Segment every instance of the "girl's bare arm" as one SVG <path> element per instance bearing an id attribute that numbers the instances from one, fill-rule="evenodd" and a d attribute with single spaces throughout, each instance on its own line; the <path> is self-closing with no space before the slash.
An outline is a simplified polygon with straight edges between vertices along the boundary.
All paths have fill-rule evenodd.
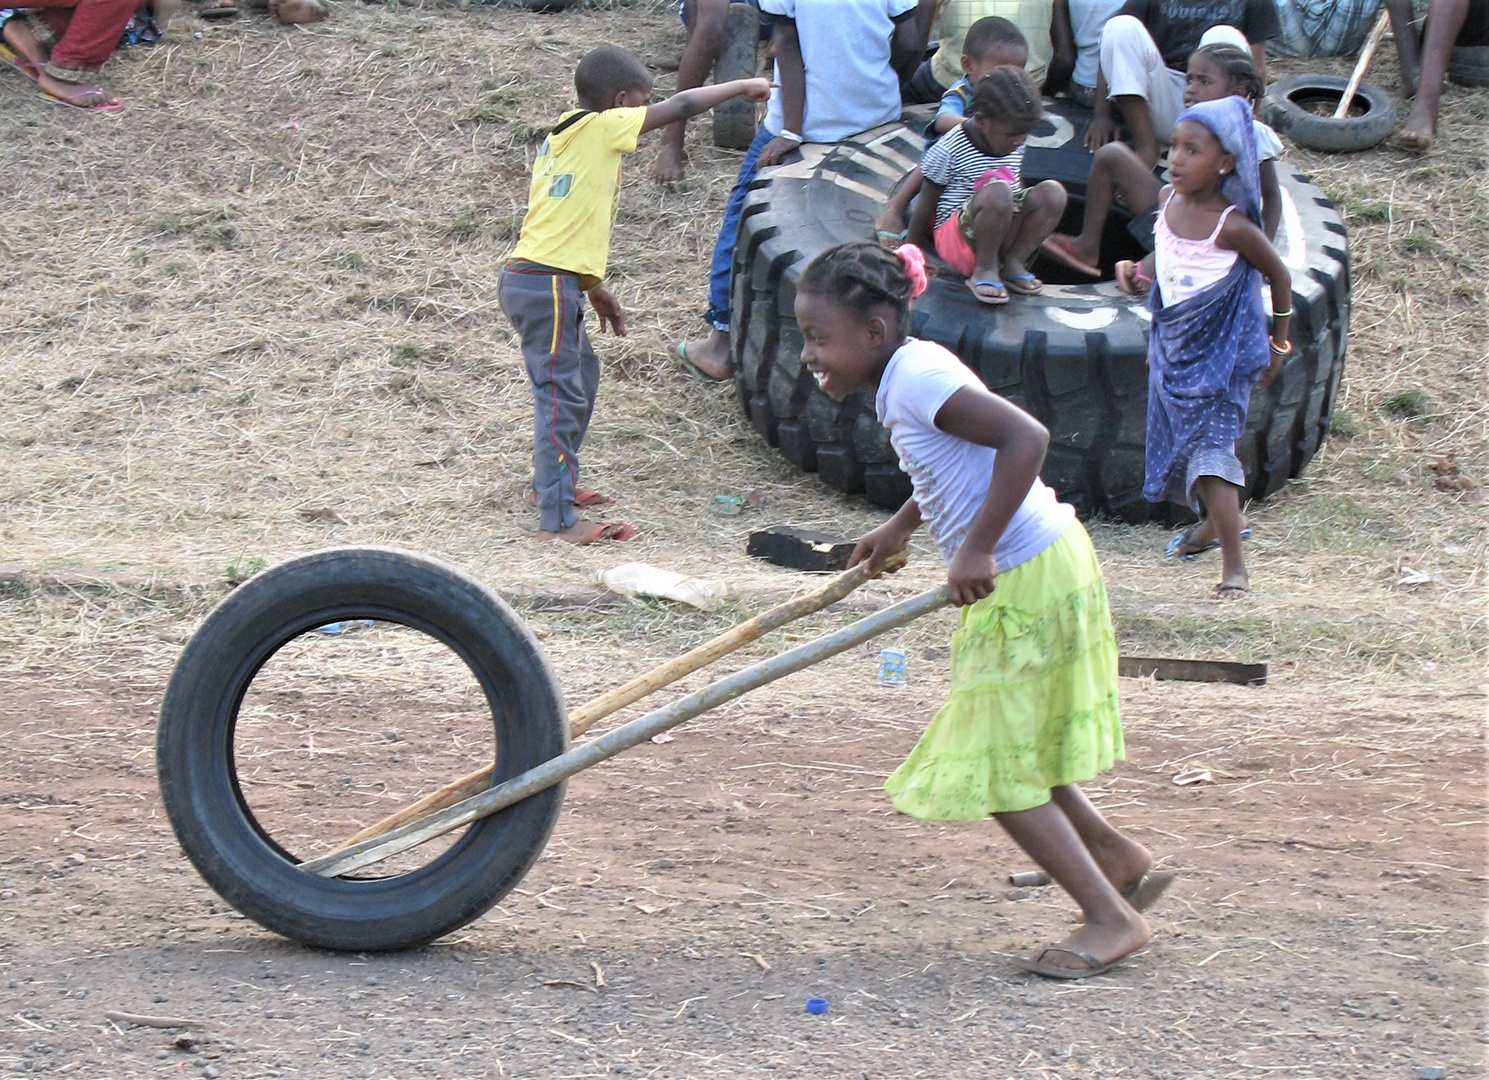
<path id="1" fill-rule="evenodd" d="M 1227 218 L 1216 241 L 1217 247 L 1235 251 L 1261 273 L 1270 286 L 1273 309 L 1270 365 L 1259 381 L 1262 387 L 1268 386 L 1281 369 L 1285 356 L 1291 350 L 1287 335 L 1290 322 L 1292 293 L 1290 274 L 1263 232 L 1249 220 L 1237 214 L 1231 214 Z"/>
<path id="2" fill-rule="evenodd" d="M 928 252 L 934 252 L 933 234 L 936 208 L 946 187 L 923 178 L 918 200 L 914 203 L 912 215 L 909 224 L 909 240 Z"/>
<path id="3" fill-rule="evenodd" d="M 1005 529 L 1027 496 L 1042 467 L 1050 433 L 1039 421 L 1003 398 L 980 387 L 965 387 L 952 394 L 934 418 L 938 429 L 969 442 L 993 448 L 997 451 L 988 493 L 947 573 L 951 603 L 965 606 L 992 593 L 997 570 L 993 552 Z"/>

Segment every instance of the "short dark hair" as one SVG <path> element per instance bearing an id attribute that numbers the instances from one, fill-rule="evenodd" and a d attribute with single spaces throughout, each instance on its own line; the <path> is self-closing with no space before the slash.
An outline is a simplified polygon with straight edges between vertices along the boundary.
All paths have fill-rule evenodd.
<path id="1" fill-rule="evenodd" d="M 907 332 L 911 299 L 911 284 L 903 263 L 897 255 L 878 244 L 863 242 L 849 242 L 830 248 L 818 255 L 803 271 L 797 287 L 797 293 L 827 298 L 867 321 L 877 306 L 886 305 L 895 313 L 895 328 L 902 334 Z"/>
<path id="2" fill-rule="evenodd" d="M 990 16 L 978 20 L 971 25 L 964 38 L 962 55 L 975 58 L 984 56 L 999 46 L 1028 49 L 1028 41 L 1016 25 L 1006 18 Z"/>
<path id="3" fill-rule="evenodd" d="M 580 61 L 575 72 L 575 89 L 579 104 L 585 108 L 600 111 L 611 107 L 617 94 L 650 84 L 651 78 L 645 66 L 637 57 L 623 49 L 613 46 L 604 46 L 587 53 Z"/>
<path id="4" fill-rule="evenodd" d="M 1243 97 L 1254 106 L 1260 102 L 1266 92 L 1264 83 L 1256 69 L 1253 57 L 1247 52 L 1231 44 L 1215 43 L 1198 48 L 1191 57 L 1202 55 L 1217 66 L 1236 95 Z"/>
<path id="5" fill-rule="evenodd" d="M 995 68 L 977 83 L 973 91 L 970 112 L 1010 125 L 1016 130 L 1031 131 L 1042 116 L 1042 103 L 1039 90 L 1031 78 L 1023 69 L 1003 64 Z"/>

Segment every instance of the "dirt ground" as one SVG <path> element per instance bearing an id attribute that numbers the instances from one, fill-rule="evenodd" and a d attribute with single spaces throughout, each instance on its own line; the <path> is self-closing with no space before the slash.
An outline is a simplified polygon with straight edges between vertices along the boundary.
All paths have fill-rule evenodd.
<path id="1" fill-rule="evenodd" d="M 1122 680 L 1128 758 L 1090 794 L 1181 878 L 1153 914 L 1154 942 L 1109 977 L 1054 985 L 1021 974 L 1012 961 L 1065 934 L 1074 910 L 1052 889 L 1009 885 L 1029 865 L 992 824 L 931 825 L 893 815 L 880 787 L 945 694 L 947 614 L 895 634 L 911 658 L 905 689 L 876 687 L 872 652 L 854 652 L 752 695 L 571 781 L 559 829 L 521 888 L 465 931 L 408 954 L 352 956 L 305 950 L 265 932 L 217 900 L 180 853 L 159 803 L 153 764 L 155 710 L 179 648 L 210 605 L 262 565 L 333 543 L 392 543 L 445 557 L 504 593 L 538 632 L 571 707 L 802 586 L 742 555 L 746 532 L 776 519 L 853 535 L 883 516 L 794 472 L 742 422 L 731 389 L 691 383 L 668 360 L 669 344 L 699 327 L 700 281 L 736 160 L 690 128 L 691 178 L 669 193 L 645 181 L 653 144 L 627 169 L 612 269 L 632 336 L 602 344 L 606 376 L 584 466 L 641 534 L 622 551 L 538 548 L 521 499 L 532 423 L 521 363 L 489 288 L 520 219 L 534 137 L 558 113 L 578 55 L 602 39 L 665 60 L 682 42 L 675 18 L 657 3 L 543 18 L 500 9 L 339 6 L 331 22 L 288 32 L 255 15 L 210 25 L 185 15 L 159 46 L 121 51 L 108 74 L 130 105 L 114 117 L 82 117 L 36 100 L 20 77 L 0 74 L 0 135 L 14 198 L 0 233 L 0 389 L 0 926 L 0 1069 L 82 1076 L 651 1077 L 1395 1077 L 1483 1075 L 1485 1060 L 1484 482 L 1488 477 L 1489 94 L 1450 88 L 1439 151 L 1420 159 L 1389 149 L 1331 158 L 1287 148 L 1346 215 L 1354 276 L 1349 365 L 1335 430 L 1305 476 L 1252 511 L 1253 601 L 1224 607 L 1203 600 L 1217 565 L 1166 566 L 1162 530 L 1092 523 L 1124 653 L 1269 661 L 1269 685 L 1243 688 Z M 417 645 L 356 633 L 314 642 L 255 687 L 239 742 L 247 802 L 276 835 L 307 854 L 479 763 L 490 738 L 470 686 Z M 713 614 L 642 602 L 588 604 L 595 571 L 628 559 L 729 579 L 735 598 Z M 909 569 L 812 623 L 824 628 L 938 580 L 935 552 L 921 544 Z M 108 1010 L 189 1020 L 182 1032 L 108 1022 Z M 740 519 L 707 512 L 719 492 L 760 495 Z M 740 655 L 753 660 L 787 643 L 780 632 Z M 1395 90 L 1389 46 L 1371 79 Z M 1440 483 L 1449 453 L 1465 480 Z"/>

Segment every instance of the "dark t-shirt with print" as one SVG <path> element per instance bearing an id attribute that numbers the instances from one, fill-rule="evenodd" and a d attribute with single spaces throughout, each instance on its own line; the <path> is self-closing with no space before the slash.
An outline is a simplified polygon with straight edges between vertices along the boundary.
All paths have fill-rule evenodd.
<path id="1" fill-rule="evenodd" d="M 1189 57 L 1197 47 L 1204 32 L 1213 26 L 1224 24 L 1237 27 L 1251 43 L 1263 42 L 1280 34 L 1280 25 L 1273 0 L 1127 0 L 1120 13 L 1135 16 L 1146 26 L 1166 65 L 1171 69 L 1185 71 Z"/>

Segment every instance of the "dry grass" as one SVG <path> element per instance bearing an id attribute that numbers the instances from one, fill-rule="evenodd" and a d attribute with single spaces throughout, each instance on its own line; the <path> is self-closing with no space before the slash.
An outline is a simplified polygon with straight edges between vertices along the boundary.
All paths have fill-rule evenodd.
<path id="1" fill-rule="evenodd" d="M 795 580 L 742 556 L 747 530 L 771 519 L 854 534 L 880 515 L 797 474 L 743 424 L 731 389 L 690 383 L 668 360 L 671 343 L 699 328 L 708 253 L 738 156 L 711 148 L 705 123 L 690 127 L 691 178 L 667 193 L 645 179 L 655 140 L 629 166 L 612 257 L 614 289 L 628 308 L 631 336 L 601 343 L 606 376 L 585 458 L 586 480 L 615 493 L 642 537 L 623 549 L 570 550 L 534 544 L 535 518 L 520 501 L 530 458 L 530 397 L 510 329 L 495 306 L 494 279 L 521 218 L 534 139 L 561 111 L 576 58 L 599 41 L 616 41 L 652 61 L 676 55 L 682 30 L 663 4 L 544 17 L 516 12 L 342 5 L 328 24 L 286 31 L 257 16 L 209 25 L 184 16 L 163 44 L 120 52 L 107 72 L 130 106 L 115 117 L 83 116 L 42 103 L 18 77 L 0 76 L 0 129 L 12 198 L 1 239 L 0 295 L 9 330 L 0 346 L 0 534 L 7 560 L 33 570 L 120 571 L 201 589 L 11 595 L 0 631 L 12 667 L 67 669 L 99 650 L 162 677 L 179 640 L 227 580 L 284 557 L 336 542 L 396 544 L 441 555 L 508 591 L 530 592 L 589 583 L 597 569 L 631 558 L 732 580 L 747 599 L 713 616 L 640 603 L 593 613 L 535 613 L 566 673 L 587 681 L 598 656 L 634 662 L 674 653 Z M 1255 510 L 1254 601 L 1224 608 L 1202 600 L 1218 566 L 1165 566 L 1158 529 L 1096 526 L 1124 644 L 1130 651 L 1263 658 L 1334 678 L 1477 679 L 1483 638 L 1483 512 L 1432 488 L 1431 463 L 1451 451 L 1467 474 L 1489 482 L 1489 396 L 1485 392 L 1489 202 L 1482 183 L 1489 132 L 1489 94 L 1452 88 L 1444 98 L 1442 149 L 1423 160 L 1386 148 L 1344 158 L 1287 151 L 1345 209 L 1355 261 L 1355 304 L 1341 426 L 1302 480 Z M 735 519 L 708 513 L 714 493 L 763 493 L 765 508 Z M 870 591 L 884 596 L 935 581 L 938 562 L 926 547 L 905 578 Z M 907 634 L 919 646 L 945 642 L 943 619 Z M 1430 584 L 1397 585 L 1406 566 L 1432 574 Z M 1383 61 L 1373 78 L 1389 85 L 1393 64 Z"/>

